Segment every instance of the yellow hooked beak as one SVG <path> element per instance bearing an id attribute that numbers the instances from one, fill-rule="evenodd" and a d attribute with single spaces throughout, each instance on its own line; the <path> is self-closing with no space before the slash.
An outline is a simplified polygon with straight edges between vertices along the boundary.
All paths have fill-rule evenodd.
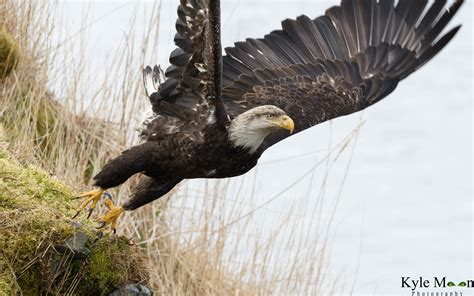
<path id="1" fill-rule="evenodd" d="M 294 122 L 289 116 L 285 115 L 284 115 L 272 122 L 276 125 L 287 130 L 292 134 L 294 130 Z"/>

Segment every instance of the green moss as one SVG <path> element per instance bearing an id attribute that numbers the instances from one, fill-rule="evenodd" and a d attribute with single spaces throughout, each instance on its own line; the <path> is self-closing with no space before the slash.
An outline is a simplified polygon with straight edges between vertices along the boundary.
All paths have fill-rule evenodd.
<path id="1" fill-rule="evenodd" d="M 134 252 L 130 253 L 130 247 L 127 241 L 109 237 L 105 239 L 99 240 L 96 244 L 91 246 L 92 253 L 88 267 L 89 271 L 85 276 L 84 283 L 78 290 L 78 294 L 85 294 L 100 290 L 102 295 L 109 294 L 118 283 L 139 282 L 143 280 L 146 276 L 142 267 L 144 263 L 138 253 Z"/>
<path id="2" fill-rule="evenodd" d="M 13 39 L 11 35 L 4 30 L 0 29 L 0 79 L 2 79 L 9 75 L 17 65 L 19 58 L 19 48 L 17 43 Z"/>
<path id="3" fill-rule="evenodd" d="M 125 238 L 107 237 L 95 240 L 96 235 L 92 230 L 92 222 L 82 221 L 83 226 L 79 228 L 71 223 L 70 218 L 74 212 L 75 204 L 72 200 L 72 191 L 65 185 L 38 168 L 19 164 L 0 149 L 2 153 L 0 159 L 0 226 L 0 286 L 0 294 L 12 295 L 16 294 L 33 295 L 48 293 L 65 293 L 73 291 L 78 295 L 94 295 L 108 293 L 118 286 L 131 281 L 146 281 L 146 275 L 142 273 L 146 268 L 136 247 L 129 246 Z M 71 254 L 58 254 L 53 248 L 78 231 L 87 233 L 90 239 L 86 247 L 92 251 L 92 255 L 85 261 L 73 259 Z M 75 279 L 80 279 L 76 286 Z"/>

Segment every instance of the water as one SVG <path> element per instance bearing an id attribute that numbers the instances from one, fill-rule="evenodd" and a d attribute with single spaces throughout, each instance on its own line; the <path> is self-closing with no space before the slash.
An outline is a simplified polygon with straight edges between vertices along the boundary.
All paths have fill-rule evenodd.
<path id="1" fill-rule="evenodd" d="M 346 287 L 361 295 L 376 294 L 411 295 L 411 291 L 400 288 L 402 276 L 422 277 L 445 276 L 455 281 L 473 278 L 472 177 L 472 49 L 472 2 L 468 2 L 459 13 L 451 24 L 464 23 L 463 28 L 455 39 L 433 61 L 401 83 L 394 93 L 386 99 L 365 111 L 317 126 L 274 147 L 264 154 L 257 169 L 257 182 L 250 185 L 252 178 L 247 175 L 246 184 L 256 189 L 248 203 L 257 205 L 266 202 L 306 173 L 327 154 L 328 146 L 334 147 L 363 120 L 352 159 L 351 151 L 353 143 L 331 167 L 324 200 L 326 205 L 319 215 L 328 217 L 335 201 L 340 197 L 331 232 L 334 236 L 331 247 L 330 275 L 343 274 Z M 247 37 L 259 37 L 279 27 L 280 20 L 304 13 L 311 17 L 318 16 L 338 1 L 225 1 L 223 5 L 223 42 L 226 47 Z M 93 24 L 89 38 L 93 43 L 91 63 L 99 68 L 123 35 L 133 3 L 112 1 L 93 4 L 93 15 L 105 16 Z M 275 223 L 277 216 L 291 206 L 295 208 L 294 217 L 311 234 L 315 222 L 312 211 L 326 171 L 324 163 L 313 176 L 309 175 L 290 190 L 266 205 L 265 223 Z M 167 55 L 174 48 L 172 41 L 177 1 L 165 1 L 162 5 L 160 28 L 160 44 L 157 63 L 166 65 Z M 82 3 L 67 2 L 62 4 L 63 13 L 69 17 L 73 28 L 81 20 L 77 12 Z M 200 186 L 197 181 L 190 185 Z M 346 175 L 344 186 L 339 192 Z M 463 290 L 466 296 L 470 290 Z"/>

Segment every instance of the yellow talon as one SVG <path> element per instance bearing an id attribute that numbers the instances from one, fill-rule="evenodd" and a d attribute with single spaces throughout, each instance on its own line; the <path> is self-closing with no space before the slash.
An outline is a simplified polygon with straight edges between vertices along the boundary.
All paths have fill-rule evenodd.
<path id="1" fill-rule="evenodd" d="M 105 204 L 109 210 L 105 215 L 100 216 L 97 220 L 100 224 L 100 225 L 96 228 L 101 230 L 105 228 L 109 223 L 114 233 L 116 233 L 117 224 L 117 220 L 120 215 L 124 212 L 124 208 L 121 206 L 115 206 L 112 200 L 108 198 L 105 202 Z"/>
<path id="2" fill-rule="evenodd" d="M 72 219 L 76 218 L 89 204 L 89 211 L 88 218 L 90 217 L 100 198 L 104 192 L 104 190 L 102 189 L 97 189 L 92 191 L 86 192 L 76 197 L 75 199 L 86 198 L 81 204 L 78 208 L 76 213 Z"/>

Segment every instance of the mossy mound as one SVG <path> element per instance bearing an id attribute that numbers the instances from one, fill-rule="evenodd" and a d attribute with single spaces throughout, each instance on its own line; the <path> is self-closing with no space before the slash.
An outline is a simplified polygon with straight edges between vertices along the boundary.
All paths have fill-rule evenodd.
<path id="1" fill-rule="evenodd" d="M 19 58 L 19 48 L 17 43 L 15 42 L 10 34 L 4 30 L 0 29 L 0 79 L 2 79 L 9 75 L 17 65 Z"/>
<path id="2" fill-rule="evenodd" d="M 69 188 L 40 169 L 20 164 L 12 158 L 0 146 L 0 295 L 14 295 L 19 294 L 28 295 L 53 294 L 106 295 L 119 286 L 132 282 L 146 282 L 146 267 L 139 250 L 137 246 L 130 246 L 127 239 L 108 236 L 98 239 L 92 229 L 93 223 L 86 221 L 79 225 L 69 218 L 74 214 L 75 203 L 71 200 L 72 192 Z M 58 246 L 66 244 L 64 241 L 79 233 L 89 239 L 85 245 L 91 253 L 85 258 L 77 259 L 74 252 L 61 252 Z"/>

